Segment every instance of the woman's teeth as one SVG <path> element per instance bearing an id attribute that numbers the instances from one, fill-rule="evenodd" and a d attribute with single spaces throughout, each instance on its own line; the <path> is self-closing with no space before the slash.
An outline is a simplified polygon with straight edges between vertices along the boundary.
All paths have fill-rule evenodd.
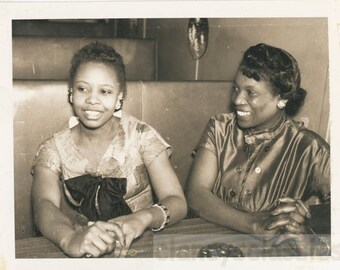
<path id="1" fill-rule="evenodd" d="M 84 112 L 90 117 L 98 117 L 100 114 L 100 112 L 96 111 L 88 111 L 88 110 Z"/>
<path id="2" fill-rule="evenodd" d="M 237 115 L 242 116 L 240 117 L 250 115 L 250 112 L 241 111 L 237 111 Z"/>

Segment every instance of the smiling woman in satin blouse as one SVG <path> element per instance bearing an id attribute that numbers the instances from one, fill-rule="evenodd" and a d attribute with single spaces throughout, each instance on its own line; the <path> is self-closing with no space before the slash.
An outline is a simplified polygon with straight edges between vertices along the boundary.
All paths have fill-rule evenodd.
<path id="1" fill-rule="evenodd" d="M 259 44 L 246 49 L 234 80 L 232 96 L 234 112 L 227 114 L 221 114 L 211 117 L 195 151 L 195 158 L 188 186 L 188 204 L 202 218 L 240 232 L 255 235 L 263 240 L 274 240 L 278 243 L 288 237 L 296 244 L 295 249 L 299 255 L 320 255 L 325 249 L 311 250 L 308 242 L 312 239 L 306 235 L 311 233 L 305 221 L 312 216 L 306 201 L 314 195 L 322 202 L 330 201 L 330 149 L 328 144 L 318 135 L 292 119 L 302 105 L 307 92 L 300 87 L 300 72 L 297 62 L 292 55 L 282 49 L 264 44 Z"/>

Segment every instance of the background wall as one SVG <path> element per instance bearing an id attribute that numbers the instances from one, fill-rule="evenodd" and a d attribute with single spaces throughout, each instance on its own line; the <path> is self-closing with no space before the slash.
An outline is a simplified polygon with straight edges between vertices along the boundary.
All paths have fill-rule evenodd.
<path id="1" fill-rule="evenodd" d="M 146 19 L 63 19 L 49 20 L 14 20 L 12 24 L 12 32 L 14 36 L 39 36 L 62 37 L 85 37 L 92 38 L 96 37 L 103 38 L 144 38 L 145 27 Z"/>
<path id="2" fill-rule="evenodd" d="M 299 63 L 303 75 L 303 83 L 312 80 L 312 76 L 308 75 L 320 72 L 324 78 L 328 65 L 328 39 L 327 18 L 253 18 L 249 19 L 245 18 L 209 18 L 209 39 L 208 48 L 204 57 L 200 60 L 199 67 L 199 80 L 233 80 L 234 75 L 243 52 L 250 46 L 262 42 L 284 48 L 295 56 Z M 147 38 L 155 38 L 158 42 L 159 68 L 158 75 L 160 80 L 194 80 L 195 68 L 195 61 L 193 61 L 187 47 L 187 33 L 188 19 L 152 19 L 147 21 Z"/>
<path id="3" fill-rule="evenodd" d="M 262 42 L 283 48 L 291 53 L 298 60 L 302 76 L 302 87 L 306 89 L 308 93 L 304 107 L 295 119 L 304 121 L 306 125 L 329 141 L 328 129 L 329 117 L 328 62 L 328 25 L 327 18 L 209 18 L 209 41 L 207 51 L 198 64 L 198 81 L 215 80 L 232 81 L 242 55 L 249 46 Z M 118 19 L 96 20 L 63 20 L 13 21 L 13 36 L 30 36 L 35 35 L 60 37 L 64 36 L 130 38 L 144 38 L 155 39 L 157 44 L 156 80 L 163 81 L 189 81 L 195 79 L 196 63 L 192 58 L 187 47 L 187 34 L 188 18 L 172 19 Z"/>
<path id="4" fill-rule="evenodd" d="M 328 33 L 327 18 L 209 18 L 209 41 L 207 50 L 203 58 L 199 60 L 198 71 L 198 80 L 223 80 L 232 81 L 243 53 L 250 46 L 262 42 L 285 49 L 295 57 L 299 64 L 302 76 L 302 87 L 306 89 L 308 93 L 303 109 L 296 118 L 305 122 L 308 127 L 319 133 L 328 140 L 329 95 L 328 84 Z M 196 63 L 192 58 L 187 47 L 187 33 L 188 19 L 153 19 L 147 20 L 146 37 L 156 39 L 158 43 L 158 80 L 194 80 Z"/>

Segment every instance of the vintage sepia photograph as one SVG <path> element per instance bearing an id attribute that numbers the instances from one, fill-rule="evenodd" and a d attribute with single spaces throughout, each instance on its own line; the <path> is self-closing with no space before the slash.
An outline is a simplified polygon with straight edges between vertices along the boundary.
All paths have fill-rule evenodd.
<path id="1" fill-rule="evenodd" d="M 77 267 L 84 268 L 113 266 L 170 269 L 181 266 L 210 267 L 247 266 L 247 262 L 265 263 L 272 268 L 284 263 L 297 268 L 302 267 L 314 268 L 325 263 L 331 265 L 337 261 L 339 240 L 336 231 L 336 219 L 337 138 L 335 116 L 338 82 L 336 61 L 340 46 L 336 18 L 336 1 L 320 9 L 322 1 L 278 1 L 285 10 L 266 1 L 214 1 L 211 6 L 205 1 L 169 1 L 164 4 L 142 1 L 124 3 L 102 2 L 62 3 L 20 4 L 16 8 L 36 11 L 17 14 L 13 6 L 3 6 L 10 11 L 1 30 L 7 30 L 5 38 L 10 54 L 6 54 L 5 62 L 10 70 L 2 96 L 6 101 L 3 108 L 9 141 L 3 145 L 11 158 L 3 161 L 4 175 L 9 177 L 0 194 L 9 205 L 2 213 L 10 220 L 1 234 L 0 269 L 18 269 L 26 265 L 30 269 L 44 269 L 49 261 L 55 267 Z M 183 9 L 176 14 L 176 4 Z M 173 12 L 161 13 L 165 7 Z M 79 9 L 78 15 L 68 11 Z M 296 11 L 303 6 L 304 12 Z"/>

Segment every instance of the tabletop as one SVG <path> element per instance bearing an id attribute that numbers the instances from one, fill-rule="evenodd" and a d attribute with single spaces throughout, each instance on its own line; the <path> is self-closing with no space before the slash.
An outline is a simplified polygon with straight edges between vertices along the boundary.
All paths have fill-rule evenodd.
<path id="1" fill-rule="evenodd" d="M 271 243 L 261 241 L 252 236 L 240 233 L 230 230 L 225 227 L 210 223 L 199 218 L 194 218 L 184 220 L 167 228 L 161 232 L 155 233 L 156 232 L 147 231 L 139 238 L 134 241 L 131 246 L 128 257 L 143 258 L 156 258 L 177 257 L 188 258 L 197 256 L 201 248 L 209 244 L 220 243 L 231 245 L 240 249 L 245 257 L 295 256 L 296 255 L 288 242 L 274 247 Z M 68 256 L 62 252 L 60 248 L 44 237 L 29 238 L 16 240 L 16 258 L 67 258 Z M 113 255 L 105 255 L 104 258 L 109 258 Z"/>

